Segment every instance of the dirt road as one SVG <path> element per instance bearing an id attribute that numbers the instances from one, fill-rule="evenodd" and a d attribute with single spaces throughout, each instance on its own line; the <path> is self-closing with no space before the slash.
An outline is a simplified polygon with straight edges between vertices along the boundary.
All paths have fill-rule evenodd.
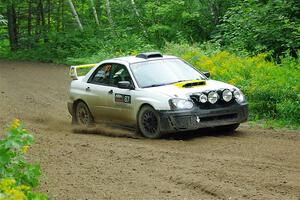
<path id="1" fill-rule="evenodd" d="M 54 199 L 179 199 L 183 200 L 202 199 L 300 199 L 300 131 L 266 130 L 249 127 L 245 124 L 233 135 L 225 135 L 221 133 L 202 132 L 171 136 L 160 140 L 151 140 L 135 137 L 132 132 L 119 130 L 103 131 L 99 128 L 89 132 L 72 133 L 70 123 L 70 118 L 66 106 L 69 84 L 68 67 L 50 64 L 0 61 L 0 125 L 2 129 L 15 118 L 19 118 L 25 122 L 27 128 L 33 132 L 36 142 L 30 152 L 30 159 L 41 163 L 43 174 L 39 190 L 46 193 Z"/>

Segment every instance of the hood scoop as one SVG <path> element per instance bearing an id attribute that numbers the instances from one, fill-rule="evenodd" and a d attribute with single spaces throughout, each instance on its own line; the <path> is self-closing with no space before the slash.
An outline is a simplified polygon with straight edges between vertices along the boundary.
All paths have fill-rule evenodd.
<path id="1" fill-rule="evenodd" d="M 187 81 L 176 83 L 175 85 L 180 88 L 192 88 L 200 86 L 206 85 L 206 81 L 204 80 L 195 80 L 191 81 Z"/>

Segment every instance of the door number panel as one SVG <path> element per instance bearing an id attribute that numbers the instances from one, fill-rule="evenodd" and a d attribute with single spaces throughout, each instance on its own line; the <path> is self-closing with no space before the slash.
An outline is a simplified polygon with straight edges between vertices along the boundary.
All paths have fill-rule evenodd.
<path id="1" fill-rule="evenodd" d="M 120 94 L 116 93 L 115 96 L 115 102 L 124 103 L 132 104 L 131 103 L 131 96 L 129 95 Z"/>

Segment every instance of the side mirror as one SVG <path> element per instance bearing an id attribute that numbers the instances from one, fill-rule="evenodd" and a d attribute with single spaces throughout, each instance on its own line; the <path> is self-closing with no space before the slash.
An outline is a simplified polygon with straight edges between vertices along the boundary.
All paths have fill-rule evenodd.
<path id="1" fill-rule="evenodd" d="M 119 81 L 117 86 L 119 87 L 117 88 L 126 89 L 134 89 L 134 88 L 130 82 L 128 81 Z"/>
<path id="2" fill-rule="evenodd" d="M 208 79 L 210 76 L 210 72 L 203 72 L 203 73 Z"/>

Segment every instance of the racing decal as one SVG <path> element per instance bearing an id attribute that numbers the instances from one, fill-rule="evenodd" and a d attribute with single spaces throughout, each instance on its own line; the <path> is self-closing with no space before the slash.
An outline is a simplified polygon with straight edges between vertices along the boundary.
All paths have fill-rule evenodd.
<path id="1" fill-rule="evenodd" d="M 190 81 L 185 81 L 174 84 L 176 86 L 180 88 L 190 88 L 197 87 L 201 86 L 206 85 L 206 81 L 204 80 L 192 80 Z"/>
<path id="2" fill-rule="evenodd" d="M 115 96 L 115 102 L 124 103 L 132 104 L 131 103 L 131 96 L 129 95 L 120 94 L 116 93 Z"/>

